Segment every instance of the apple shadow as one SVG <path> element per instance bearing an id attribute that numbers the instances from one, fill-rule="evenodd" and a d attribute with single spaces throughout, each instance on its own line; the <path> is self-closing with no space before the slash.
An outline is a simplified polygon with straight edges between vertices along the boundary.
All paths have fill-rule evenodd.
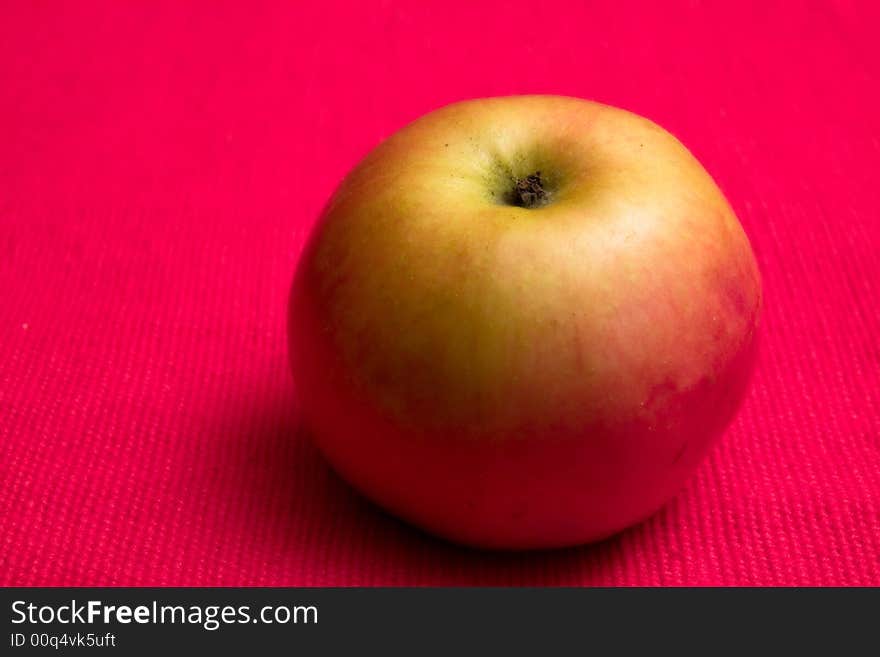
<path id="1" fill-rule="evenodd" d="M 199 479 L 209 488 L 202 495 L 217 501 L 213 508 L 223 508 L 222 516 L 210 518 L 214 541 L 235 541 L 248 557 L 262 562 L 260 581 L 254 581 L 245 562 L 237 584 L 314 585 L 428 585 L 471 586 L 608 585 L 618 583 L 612 576 L 634 557 L 627 544 L 644 542 L 645 523 L 598 543 L 574 548 L 520 552 L 487 551 L 456 545 L 428 534 L 384 512 L 338 477 L 312 443 L 296 414 L 293 391 L 288 387 L 223 404 L 212 437 L 192 467 L 211 470 Z M 204 504 L 197 511 L 212 514 Z M 249 386 L 249 390 L 258 392 L 262 386 Z"/>

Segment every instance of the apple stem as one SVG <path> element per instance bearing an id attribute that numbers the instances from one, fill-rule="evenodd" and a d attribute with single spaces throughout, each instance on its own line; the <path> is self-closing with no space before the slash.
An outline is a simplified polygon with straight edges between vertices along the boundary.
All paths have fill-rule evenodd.
<path id="1" fill-rule="evenodd" d="M 544 204 L 547 195 L 541 179 L 541 171 L 536 171 L 535 173 L 524 178 L 514 178 L 514 182 L 513 197 L 515 205 L 526 208 L 533 208 Z"/>

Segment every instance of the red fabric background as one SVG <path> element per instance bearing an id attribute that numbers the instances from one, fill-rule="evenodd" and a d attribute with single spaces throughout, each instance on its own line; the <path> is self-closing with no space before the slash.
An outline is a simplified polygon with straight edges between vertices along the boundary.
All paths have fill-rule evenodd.
<path id="1" fill-rule="evenodd" d="M 877 3 L 781 3 L 592 4 L 537 2 L 320 3 L 3 3 L 0 13 L 0 583 L 9 585 L 748 584 L 880 585 L 880 286 L 880 242 Z M 759 369 L 741 414 L 683 492 L 653 519 L 599 545 L 554 552 L 500 555 L 463 549 L 432 539 L 380 513 L 337 479 L 299 431 L 285 342 L 285 297 L 303 237 L 339 179 L 371 146 L 408 121 L 444 103 L 464 98 L 526 92 L 558 93 L 593 98 L 645 114 L 677 134 L 717 178 L 749 233 L 763 270 L 766 304 Z"/>

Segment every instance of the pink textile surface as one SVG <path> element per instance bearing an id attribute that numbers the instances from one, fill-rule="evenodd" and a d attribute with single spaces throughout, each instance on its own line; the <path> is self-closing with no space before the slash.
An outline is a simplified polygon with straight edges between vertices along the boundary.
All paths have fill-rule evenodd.
<path id="1" fill-rule="evenodd" d="M 880 95 L 877 3 L 325 2 L 315 3 L 3 3 L 0 13 L 0 585 L 880 585 Z M 765 301 L 759 369 L 738 417 L 682 492 L 653 518 L 597 545 L 539 553 L 501 554 L 464 549 L 429 537 L 380 512 L 334 476 L 301 431 L 285 349 L 287 291 L 304 236 L 342 175 L 376 143 L 415 117 L 456 99 L 516 93 L 555 93 L 599 100 L 646 115 L 679 136 L 720 183 L 752 241 L 763 274 Z"/>

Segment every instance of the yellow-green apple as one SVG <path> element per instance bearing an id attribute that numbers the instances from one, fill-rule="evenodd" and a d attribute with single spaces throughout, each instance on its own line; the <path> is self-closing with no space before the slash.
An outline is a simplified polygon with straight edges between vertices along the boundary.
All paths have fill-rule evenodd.
<path id="1" fill-rule="evenodd" d="M 737 411 L 753 368 L 761 298 L 759 274 L 750 244 L 736 216 L 711 177 L 680 142 L 652 122 L 617 108 L 566 97 L 520 96 L 467 101 L 444 107 L 411 123 L 378 146 L 347 176 L 330 200 L 307 243 L 295 274 L 289 305 L 290 357 L 304 421 L 320 450 L 343 478 L 384 508 L 433 534 L 474 546 L 513 549 L 565 546 L 604 538 L 652 514 L 675 494 Z"/>

